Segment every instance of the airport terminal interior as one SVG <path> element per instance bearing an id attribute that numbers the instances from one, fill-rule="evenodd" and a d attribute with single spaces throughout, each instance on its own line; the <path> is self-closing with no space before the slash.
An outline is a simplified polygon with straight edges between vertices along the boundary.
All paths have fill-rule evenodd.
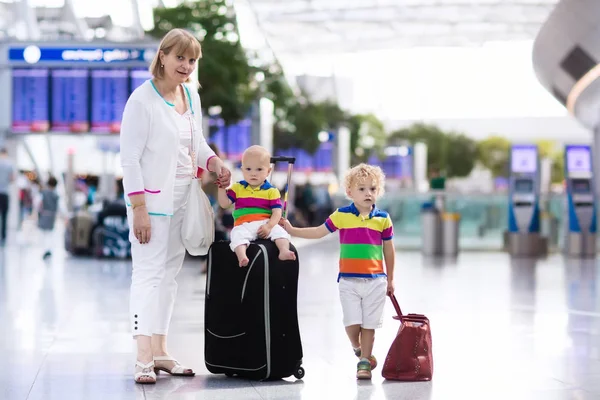
<path id="1" fill-rule="evenodd" d="M 583 400 L 600 399 L 600 277 L 597 226 L 600 178 L 600 2 L 593 0 L 436 1 L 256 0 L 103 0 L 0 0 L 0 400 L 174 399 L 271 400 L 355 399 L 360 400 L 443 400 L 464 399 Z M 203 106 L 194 113 L 194 92 L 184 104 L 185 132 L 201 132 L 237 182 L 251 175 L 241 168 L 243 153 L 250 145 L 262 145 L 271 155 L 270 185 L 243 183 L 226 198 L 278 189 L 282 199 L 269 199 L 268 216 L 282 203 L 286 219 L 296 227 L 336 231 L 318 239 L 291 237 L 299 259 L 282 261 L 262 244 L 248 247 L 249 265 L 243 269 L 229 248 L 212 242 L 229 241 L 245 216 L 243 206 L 221 207 L 217 187 L 222 176 L 193 163 L 191 148 L 177 147 L 197 179 L 201 211 L 208 222 L 193 246 L 188 240 L 168 334 L 168 353 L 196 375 L 175 377 L 163 371 L 148 385 L 137 381 L 135 332 L 145 323 L 129 303 L 134 281 L 152 268 L 167 268 L 142 250 L 158 244 L 139 245 L 130 222 L 140 206 L 154 222 L 177 217 L 154 208 L 167 190 L 143 184 L 141 194 L 131 190 L 131 166 L 125 138 L 134 129 L 124 110 L 129 98 L 148 89 L 147 102 L 173 108 L 149 66 L 162 55 L 158 43 L 174 26 L 183 28 L 202 43 L 203 55 L 196 65 L 178 73 L 191 77 L 185 88 L 198 87 Z M 395 267 L 390 275 L 403 316 L 384 292 L 383 327 L 376 329 L 373 354 L 378 361 L 357 357 L 345 331 L 341 283 L 372 284 L 385 277 L 392 247 L 395 251 Z M 373 203 L 346 189 L 346 172 L 362 162 L 385 174 L 384 194 Z M 359 308 L 371 307 L 372 295 L 360 294 Z M 301 343 L 301 361 L 292 355 Z M 153 150 L 141 152 L 140 165 Z"/>

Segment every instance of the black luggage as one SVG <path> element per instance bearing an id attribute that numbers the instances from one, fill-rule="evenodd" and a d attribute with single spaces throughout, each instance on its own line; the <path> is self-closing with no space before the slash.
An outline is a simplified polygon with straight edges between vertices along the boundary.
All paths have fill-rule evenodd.
<path id="1" fill-rule="evenodd" d="M 80 211 L 70 218 L 67 228 L 65 231 L 65 247 L 68 252 L 75 255 L 90 254 L 92 250 L 91 247 L 91 238 L 94 221 L 93 217 L 88 212 Z"/>
<path id="2" fill-rule="evenodd" d="M 248 246 L 247 253 L 250 262 L 247 267 L 240 268 L 235 254 L 229 247 L 230 241 L 221 241 L 213 243 L 209 250 L 205 300 L 205 363 L 209 372 L 260 380 L 285 378 L 293 375 L 298 379 L 304 378 L 304 370 L 301 365 L 303 354 L 298 322 L 297 301 L 299 262 L 296 249 L 291 244 L 291 248 L 296 254 L 296 260 L 282 261 L 278 258 L 279 251 L 271 240 L 257 240 Z M 270 162 L 288 162 L 288 186 L 285 190 L 283 216 L 286 215 L 287 195 L 295 159 L 287 157 L 273 157 Z"/>
<path id="3" fill-rule="evenodd" d="M 275 244 L 268 240 L 258 240 L 249 245 L 247 252 L 250 262 L 248 267 L 240 268 L 236 256 L 229 247 L 229 241 L 215 242 L 208 252 L 208 264 L 205 309 L 205 362 L 208 370 L 216 374 L 221 373 L 259 380 L 278 379 L 293 375 L 300 380 L 304 375 L 304 370 L 301 366 L 303 355 L 297 315 L 297 295 L 299 266 L 298 259 L 294 261 L 282 261 L 278 259 L 278 250 Z"/>

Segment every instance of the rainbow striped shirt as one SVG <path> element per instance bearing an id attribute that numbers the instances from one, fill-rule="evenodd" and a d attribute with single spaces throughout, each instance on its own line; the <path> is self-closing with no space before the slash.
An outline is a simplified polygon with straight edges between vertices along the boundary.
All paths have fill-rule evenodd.
<path id="1" fill-rule="evenodd" d="M 270 218 L 272 214 L 272 209 L 282 207 L 279 190 L 266 181 L 258 188 L 254 189 L 244 180 L 234 184 L 227 191 L 227 195 L 231 201 L 235 204 L 233 215 L 234 219 L 234 227 L 247 222 L 261 221 Z"/>
<path id="2" fill-rule="evenodd" d="M 383 242 L 393 238 L 393 225 L 388 213 L 379 209 L 374 206 L 368 217 L 362 217 L 353 202 L 350 206 L 337 209 L 326 221 L 325 225 L 330 232 L 340 231 L 340 256 L 338 281 L 342 277 L 351 277 L 374 278 L 386 276 L 383 266 Z"/>

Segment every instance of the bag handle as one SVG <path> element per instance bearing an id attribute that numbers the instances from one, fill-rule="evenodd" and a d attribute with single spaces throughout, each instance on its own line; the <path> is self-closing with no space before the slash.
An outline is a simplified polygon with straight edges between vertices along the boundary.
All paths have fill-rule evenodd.
<path id="1" fill-rule="evenodd" d="M 270 159 L 271 164 L 275 164 L 278 162 L 288 162 L 287 181 L 283 201 L 282 219 L 287 217 L 287 200 L 291 182 L 291 178 L 293 170 L 293 166 L 295 162 L 295 157 L 275 156 Z"/>
<path id="2" fill-rule="evenodd" d="M 404 316 L 402 312 L 396 297 L 395 294 L 390 294 L 389 296 L 396 311 L 397 314 L 398 315 L 392 318 L 397 319 L 403 322 L 403 318 Z"/>

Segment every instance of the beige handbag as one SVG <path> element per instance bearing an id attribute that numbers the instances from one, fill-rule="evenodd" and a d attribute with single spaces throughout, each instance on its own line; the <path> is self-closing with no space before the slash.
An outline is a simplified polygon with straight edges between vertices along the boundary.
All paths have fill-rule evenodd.
<path id="1" fill-rule="evenodd" d="M 214 218 L 214 211 L 207 196 L 202 189 L 201 180 L 196 177 L 196 155 L 194 143 L 194 133 L 190 122 L 191 144 L 190 154 L 192 159 L 192 170 L 194 175 L 190 187 L 190 191 L 183 222 L 181 232 L 183 244 L 190 255 L 195 256 L 207 255 L 210 245 L 214 242 L 215 233 Z"/>
<path id="2" fill-rule="evenodd" d="M 214 223 L 214 211 L 207 196 L 202 189 L 201 180 L 196 178 L 192 180 L 190 187 L 190 192 L 182 226 L 182 239 L 185 247 L 189 254 L 195 256 L 206 255 L 211 245 L 214 241 L 215 234 Z"/>

